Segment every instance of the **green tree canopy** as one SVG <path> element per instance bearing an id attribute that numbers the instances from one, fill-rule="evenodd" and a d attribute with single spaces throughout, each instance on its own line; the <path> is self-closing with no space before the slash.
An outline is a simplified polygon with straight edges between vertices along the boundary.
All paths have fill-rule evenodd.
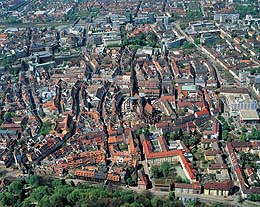
<path id="1" fill-rule="evenodd" d="M 33 175 L 28 178 L 28 183 L 32 186 L 37 186 L 41 183 L 40 182 L 41 177 L 37 175 Z"/>
<path id="2" fill-rule="evenodd" d="M 162 172 L 165 178 L 166 177 L 167 177 L 169 173 L 171 166 L 169 162 L 165 161 L 166 162 L 163 162 L 161 166 Z"/>
<path id="3" fill-rule="evenodd" d="M 35 201 L 39 202 L 44 196 L 49 194 L 49 190 L 48 186 L 40 186 L 37 188 L 33 189 L 33 190 L 30 197 L 34 199 Z"/>
<path id="4" fill-rule="evenodd" d="M 8 191 L 11 193 L 21 195 L 21 194 L 23 190 L 24 184 L 21 180 L 17 180 L 13 182 L 8 186 Z"/>

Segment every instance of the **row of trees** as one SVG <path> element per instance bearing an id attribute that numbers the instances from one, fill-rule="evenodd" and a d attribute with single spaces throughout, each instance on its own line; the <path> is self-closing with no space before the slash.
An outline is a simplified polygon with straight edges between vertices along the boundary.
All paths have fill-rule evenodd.
<path id="1" fill-rule="evenodd" d="M 222 139 L 225 141 L 231 141 L 229 138 L 229 133 L 231 130 L 230 126 L 227 121 L 226 121 L 224 117 L 220 116 L 218 117 L 221 122 L 222 126 Z"/>
<path id="2" fill-rule="evenodd" d="M 33 175 L 28 180 L 18 180 L 11 183 L 4 192 L 0 192 L 0 205 L 5 206 L 30 207 L 28 206 L 49 207 L 73 206 L 88 207 L 116 207 L 114 206 L 123 207 L 159 207 L 182 206 L 180 201 L 176 201 L 173 194 L 170 194 L 169 197 L 161 198 L 157 197 L 146 191 L 142 193 L 136 193 L 132 191 L 121 190 L 113 188 L 102 188 L 104 187 L 90 185 L 86 183 L 81 183 L 76 186 L 72 183 L 67 185 L 64 180 L 52 180 Z"/>

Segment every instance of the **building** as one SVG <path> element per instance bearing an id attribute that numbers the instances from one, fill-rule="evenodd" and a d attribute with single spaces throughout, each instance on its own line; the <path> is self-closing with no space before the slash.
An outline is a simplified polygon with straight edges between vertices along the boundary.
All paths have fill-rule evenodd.
<path id="1" fill-rule="evenodd" d="M 128 23 L 132 23 L 133 21 L 133 19 L 132 14 L 130 10 L 127 10 L 125 14 L 126 19 Z"/>
<path id="2" fill-rule="evenodd" d="M 230 115 L 233 116 L 239 115 L 239 113 L 237 113 L 241 110 L 252 110 L 252 111 L 257 109 L 257 101 L 250 98 L 251 97 L 247 94 L 234 94 L 232 95 L 226 95 L 226 102 L 227 102 L 226 106 L 228 107 Z"/>
<path id="3" fill-rule="evenodd" d="M 170 192 L 172 188 L 172 186 L 173 180 L 169 179 L 154 179 L 153 181 L 153 185 L 156 191 Z"/>
<path id="4" fill-rule="evenodd" d="M 245 83 L 249 74 L 247 71 L 239 71 L 239 79 L 240 83 Z"/>
<path id="5" fill-rule="evenodd" d="M 238 20 L 239 20 L 239 14 L 214 14 L 214 21 L 219 21 L 221 23 L 228 21 L 230 21 L 234 22 Z"/>
<path id="6" fill-rule="evenodd" d="M 172 38 L 164 38 L 162 41 L 168 49 L 174 48 L 180 46 L 184 43 L 185 39 L 184 37 L 181 37 L 176 39 Z"/>
<path id="7" fill-rule="evenodd" d="M 103 36 L 103 40 L 104 46 L 120 45 L 122 43 L 121 38 L 119 35 L 106 35 L 108 36 Z"/>
<path id="8" fill-rule="evenodd" d="M 254 24 L 259 25 L 260 23 L 260 18 L 253 18 L 252 15 L 246 15 L 246 17 L 244 21 L 246 25 L 250 25 Z"/>
<path id="9" fill-rule="evenodd" d="M 240 120 L 241 122 L 252 123 L 259 123 L 260 119 L 257 112 L 255 111 L 257 110 L 239 110 Z"/>
<path id="10" fill-rule="evenodd" d="M 241 192 L 243 198 L 247 198 L 249 194 L 260 194 L 260 187 L 256 187 L 250 186 L 247 180 L 244 172 L 238 161 L 238 158 L 236 154 L 236 151 L 241 151 L 241 150 L 245 151 L 249 151 L 249 150 L 252 146 L 252 144 L 248 142 L 228 142 L 226 146 L 226 151 L 227 151 L 230 158 L 232 168 L 231 169 L 233 170 L 239 185 Z"/>
<path id="11" fill-rule="evenodd" d="M 170 162 L 180 162 L 181 165 L 186 177 L 191 181 L 189 182 L 195 182 L 196 180 L 196 170 L 192 168 L 192 163 L 184 156 L 185 152 L 185 148 L 183 153 L 183 150 L 170 150 L 166 143 L 165 138 L 161 137 L 158 142 L 159 148 L 162 150 L 157 150 L 155 151 L 150 140 L 144 140 L 143 143 L 143 150 L 145 157 L 146 162 L 151 165 L 159 165 L 165 161 Z"/>
<path id="12" fill-rule="evenodd" d="M 188 183 L 174 183 L 174 190 L 176 194 L 188 193 L 189 194 L 200 194 L 201 192 L 201 187 L 200 183 L 186 184 Z"/>
<path id="13" fill-rule="evenodd" d="M 223 182 L 215 182 L 205 183 L 204 186 L 204 193 L 205 195 L 220 196 L 227 196 L 231 193 L 230 192 L 234 186 L 234 181 L 227 181 Z"/>

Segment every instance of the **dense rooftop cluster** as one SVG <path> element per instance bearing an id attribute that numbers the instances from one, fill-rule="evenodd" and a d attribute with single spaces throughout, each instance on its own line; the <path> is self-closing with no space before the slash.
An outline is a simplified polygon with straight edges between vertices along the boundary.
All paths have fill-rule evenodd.
<path id="1" fill-rule="evenodd" d="M 259 120 L 260 68 L 259 54 L 260 50 L 259 14 L 244 14 L 241 7 L 246 1 L 171 1 L 124 1 L 64 1 L 47 1 L 43 3 L 39 1 L 8 1 L 0 3 L 0 8 L 4 11 L 0 16 L 0 21 L 4 22 L 0 34 L 0 164 L 24 175 L 33 173 L 70 179 L 77 179 L 131 187 L 133 189 L 151 189 L 155 192 L 175 191 L 176 196 L 202 196 L 207 199 L 214 195 L 221 199 L 229 197 L 234 202 L 248 198 L 254 201 L 259 200 L 260 172 L 260 133 Z"/>

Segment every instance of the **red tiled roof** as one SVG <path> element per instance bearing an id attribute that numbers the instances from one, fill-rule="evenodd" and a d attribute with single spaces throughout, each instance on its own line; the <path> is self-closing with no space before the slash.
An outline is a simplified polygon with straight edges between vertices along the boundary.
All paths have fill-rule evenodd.
<path id="1" fill-rule="evenodd" d="M 117 135 L 119 136 L 110 136 L 108 139 L 108 143 L 111 144 L 109 143 L 114 143 L 123 142 L 124 141 L 124 137 L 121 135 Z"/>
<path id="2" fill-rule="evenodd" d="M 253 174 L 253 169 L 250 167 L 249 167 L 245 170 L 247 170 L 247 173 L 249 176 Z"/>
<path id="3" fill-rule="evenodd" d="M 174 183 L 174 187 L 176 188 L 189 189 L 201 190 L 201 184 L 197 182 L 195 183 L 190 184 L 184 183 Z"/>
<path id="4" fill-rule="evenodd" d="M 168 122 L 159 122 L 155 124 L 156 128 L 159 128 L 170 127 L 168 126 L 173 123 Z"/>
<path id="5" fill-rule="evenodd" d="M 93 178 L 94 176 L 94 171 L 79 170 L 75 170 L 74 173 L 75 176 L 86 177 Z"/>
<path id="6" fill-rule="evenodd" d="M 209 164 L 208 169 L 209 167 L 209 170 L 226 169 L 227 169 L 227 166 L 225 164 L 215 163 L 213 164 Z"/>
<path id="7" fill-rule="evenodd" d="M 190 163 L 187 160 L 183 154 L 182 150 L 174 150 L 159 152 L 153 152 L 152 150 L 152 146 L 150 141 L 148 140 L 144 140 L 143 143 L 143 148 L 146 159 L 154 159 L 159 158 L 170 157 L 179 156 L 180 160 L 185 168 L 190 177 L 190 179 L 196 179 L 196 176 L 195 176 L 193 171 L 192 171 Z"/>
<path id="8" fill-rule="evenodd" d="M 235 37 L 234 40 L 235 41 L 238 43 L 242 42 L 241 41 L 239 38 Z"/>
<path id="9" fill-rule="evenodd" d="M 195 113 L 196 116 L 198 117 L 205 116 L 209 115 L 209 112 L 207 108 L 203 108 L 202 110 Z"/>
<path id="10" fill-rule="evenodd" d="M 114 175 L 110 173 L 108 173 L 107 176 L 107 180 L 117 182 L 121 181 L 120 180 L 120 176 L 118 175 Z"/>
<path id="11" fill-rule="evenodd" d="M 161 96 L 160 100 L 162 101 L 166 101 L 164 100 L 172 102 L 175 101 L 175 97 L 170 95 L 169 95 L 167 96 Z"/>
<path id="12" fill-rule="evenodd" d="M 152 114 L 153 110 L 153 108 L 151 104 L 147 103 L 146 104 L 144 109 L 149 113 Z"/>
<path id="13" fill-rule="evenodd" d="M 209 144 L 215 142 L 217 142 L 217 139 L 211 139 L 201 138 L 200 141 L 202 144 Z"/>
<path id="14" fill-rule="evenodd" d="M 159 137 L 159 139 L 158 140 L 161 147 L 162 151 L 168 151 L 169 150 L 165 139 L 164 137 Z"/>
<path id="15" fill-rule="evenodd" d="M 234 181 L 227 181 L 223 182 L 215 182 L 205 183 L 204 185 L 204 189 L 217 190 L 223 190 L 227 191 L 231 189 L 233 186 L 234 188 Z"/>
<path id="16" fill-rule="evenodd" d="M 215 155 L 222 153 L 218 150 L 207 150 L 205 153 L 206 156 L 217 156 Z"/>

